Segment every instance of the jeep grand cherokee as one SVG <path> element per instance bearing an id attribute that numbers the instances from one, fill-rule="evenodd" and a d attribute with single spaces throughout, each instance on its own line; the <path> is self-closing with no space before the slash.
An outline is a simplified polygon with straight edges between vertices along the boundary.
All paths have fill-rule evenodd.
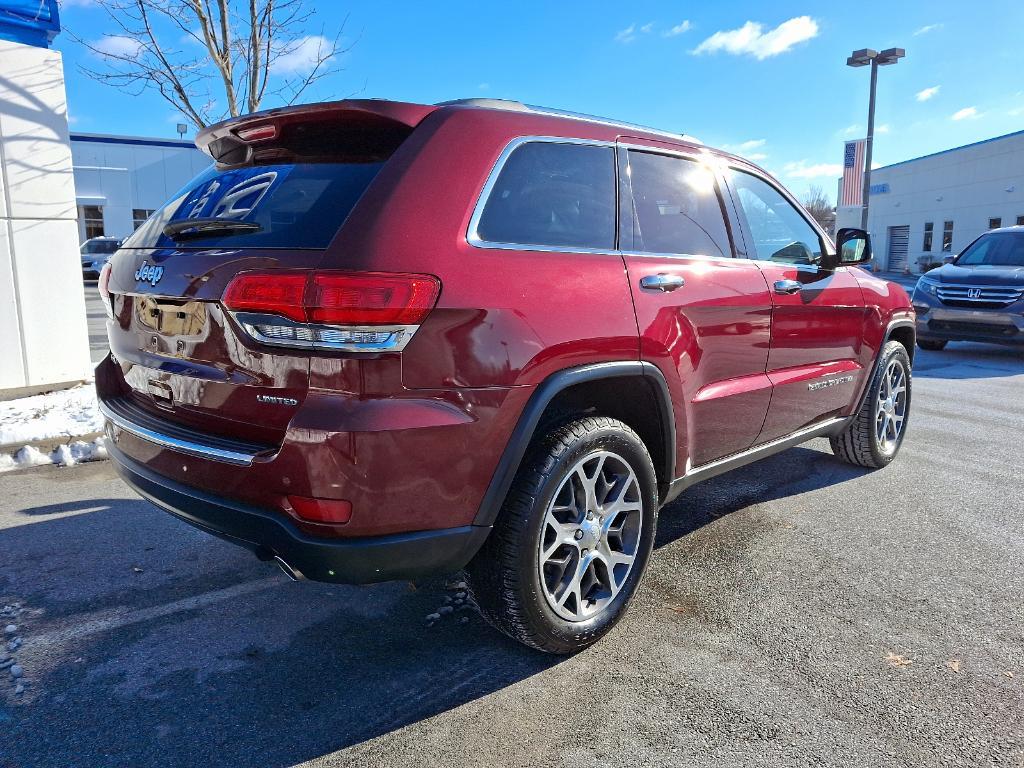
<path id="1" fill-rule="evenodd" d="M 915 314 L 903 290 L 856 267 L 870 258 L 870 242 L 861 230 L 841 230 L 837 247 L 781 186 L 759 167 L 687 137 L 510 102 L 472 101 L 433 105 L 350 100 L 252 114 L 204 129 L 196 142 L 216 163 L 179 192 L 125 242 L 101 277 L 112 353 L 97 368 L 97 386 L 116 464 L 126 481 L 154 503 L 193 525 L 247 547 L 299 578 L 359 583 L 420 577 L 465 568 L 483 616 L 511 636 L 542 650 L 567 654 L 593 643 L 619 619 L 636 590 L 652 550 L 659 509 L 692 484 L 821 435 L 840 458 L 877 468 L 892 462 L 905 435 L 910 406 Z"/>

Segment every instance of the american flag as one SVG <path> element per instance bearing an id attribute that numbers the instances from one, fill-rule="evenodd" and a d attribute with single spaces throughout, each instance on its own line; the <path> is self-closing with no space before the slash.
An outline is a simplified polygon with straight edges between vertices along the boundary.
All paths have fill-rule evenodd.
<path id="1" fill-rule="evenodd" d="M 865 139 L 845 142 L 842 180 L 839 206 L 852 207 L 863 205 L 862 195 L 865 147 Z"/>

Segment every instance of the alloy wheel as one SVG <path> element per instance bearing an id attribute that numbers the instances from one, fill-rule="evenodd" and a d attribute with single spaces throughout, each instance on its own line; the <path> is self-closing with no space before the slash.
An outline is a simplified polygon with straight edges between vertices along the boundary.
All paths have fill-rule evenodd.
<path id="1" fill-rule="evenodd" d="M 643 515 L 643 506 L 640 485 L 635 472 L 624 458 L 610 451 L 596 451 L 579 460 L 562 481 L 546 511 L 540 538 L 538 559 L 541 583 L 550 607 L 562 618 L 574 622 L 590 619 L 606 608 L 620 592 L 632 569 L 639 547 Z"/>
<path id="2" fill-rule="evenodd" d="M 906 374 L 904 367 L 898 360 L 891 360 L 887 366 L 879 388 L 875 419 L 876 435 L 880 450 L 886 455 L 893 454 L 898 446 L 906 416 L 907 399 Z"/>

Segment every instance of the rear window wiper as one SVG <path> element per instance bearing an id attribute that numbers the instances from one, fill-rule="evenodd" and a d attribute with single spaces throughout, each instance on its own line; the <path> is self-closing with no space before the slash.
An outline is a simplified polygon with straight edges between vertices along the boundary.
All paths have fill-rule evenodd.
<path id="1" fill-rule="evenodd" d="M 217 234 L 226 234 L 255 233 L 261 231 L 262 227 L 258 223 L 220 218 L 195 218 L 169 222 L 163 227 L 163 234 L 177 241 Z"/>

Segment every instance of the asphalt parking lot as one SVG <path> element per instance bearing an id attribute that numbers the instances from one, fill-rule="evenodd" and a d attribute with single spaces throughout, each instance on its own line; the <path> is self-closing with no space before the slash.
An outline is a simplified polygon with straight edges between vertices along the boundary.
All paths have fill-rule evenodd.
<path id="1" fill-rule="evenodd" d="M 23 671 L 24 693 L 0 672 L 0 766 L 287 765 L 588 766 L 647 765 L 730 766 L 1024 766 L 1024 513 L 1021 436 L 1024 419 L 1024 353 L 967 344 L 917 356 L 911 430 L 898 461 L 885 471 L 867 472 L 837 463 L 820 440 L 694 487 L 662 513 L 657 548 L 643 586 L 623 623 L 605 641 L 569 660 L 540 655 L 504 639 L 471 611 L 457 611 L 429 628 L 423 619 L 455 593 L 448 582 L 349 587 L 294 583 L 240 549 L 193 530 L 133 496 L 105 462 L 66 469 L 41 468 L 0 477 L 0 625 L 14 624 L 22 645 L 12 654 Z"/>

